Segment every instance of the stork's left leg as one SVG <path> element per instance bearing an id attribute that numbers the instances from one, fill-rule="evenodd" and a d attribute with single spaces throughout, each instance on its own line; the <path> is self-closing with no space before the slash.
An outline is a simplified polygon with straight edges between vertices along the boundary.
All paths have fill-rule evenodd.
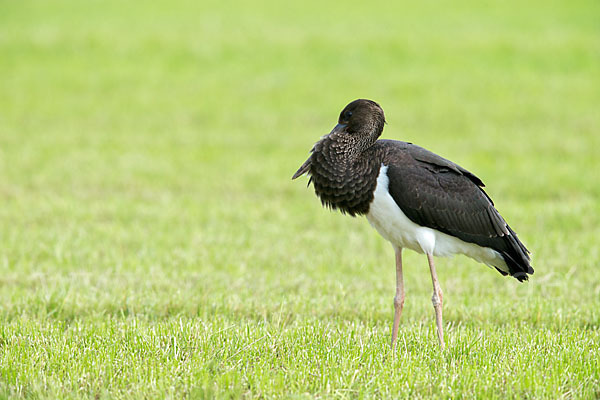
<path id="1" fill-rule="evenodd" d="M 427 254 L 431 275 L 432 276 L 433 290 L 432 302 L 435 310 L 436 316 L 437 333 L 441 349 L 444 349 L 443 331 L 442 318 L 442 304 L 443 300 L 442 295 L 442 291 L 440 286 L 438 280 L 434 264 L 433 255 L 431 254 Z"/>
<path id="2" fill-rule="evenodd" d="M 396 263 L 396 293 L 394 299 L 394 310 L 395 308 L 394 317 L 392 330 L 391 347 L 394 352 L 396 348 L 396 342 L 398 334 L 400 318 L 404 304 L 405 295 L 404 290 L 404 286 L 402 268 L 402 248 L 398 248 L 394 247 L 395 251 Z"/>

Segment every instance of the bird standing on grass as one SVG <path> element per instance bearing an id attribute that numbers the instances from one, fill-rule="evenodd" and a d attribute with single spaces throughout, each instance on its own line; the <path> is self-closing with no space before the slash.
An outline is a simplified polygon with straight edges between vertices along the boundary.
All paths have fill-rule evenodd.
<path id="1" fill-rule="evenodd" d="M 314 145 L 309 158 L 291 178 L 295 179 L 307 172 L 323 205 L 354 216 L 365 215 L 372 226 L 394 247 L 396 262 L 396 289 L 391 344 L 395 348 L 401 314 L 405 299 L 402 269 L 402 249 L 406 248 L 426 254 L 433 283 L 432 302 L 435 310 L 438 340 L 443 350 L 444 346 L 442 318 L 442 291 L 438 281 L 433 257 L 462 254 L 496 269 L 503 275 L 510 275 L 522 282 L 534 271 L 530 264 L 529 251 L 495 208 L 493 202 L 483 189 L 484 183 L 469 171 L 421 147 L 405 142 L 390 140 L 378 140 L 384 128 L 385 118 L 382 108 L 372 100 L 358 99 L 347 105 L 340 114 L 338 123 L 331 132 Z"/>

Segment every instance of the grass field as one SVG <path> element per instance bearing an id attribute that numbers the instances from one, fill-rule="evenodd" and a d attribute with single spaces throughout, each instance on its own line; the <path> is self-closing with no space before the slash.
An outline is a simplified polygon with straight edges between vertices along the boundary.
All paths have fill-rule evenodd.
<path id="1" fill-rule="evenodd" d="M 597 1 L 415 2 L 403 4 L 377 0 L 361 3 L 169 1 L 0 1 L 0 397 L 13 398 L 313 398 L 600 398 L 600 5 Z M 520 284 L 461 256 L 436 262 L 444 296 L 447 350 L 438 350 L 426 258 L 405 251 L 406 300 L 397 353 L 389 352 L 395 276 L 393 250 L 362 218 L 354 219 L 324 210 L 306 183 L 289 180 L 315 141 L 332 128 L 343 105 L 359 96 L 374 99 L 384 107 L 388 121 L 383 137 L 414 141 L 479 174 L 502 213 L 532 251 L 535 273 L 528 284 Z"/>

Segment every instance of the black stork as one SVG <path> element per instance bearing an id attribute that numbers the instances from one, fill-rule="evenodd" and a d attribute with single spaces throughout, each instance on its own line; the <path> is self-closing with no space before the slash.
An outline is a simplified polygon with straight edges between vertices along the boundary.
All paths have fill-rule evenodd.
<path id="1" fill-rule="evenodd" d="M 331 132 L 314 145 L 310 156 L 294 175 L 293 180 L 307 172 L 317 195 L 324 206 L 355 216 L 365 215 L 372 226 L 394 247 L 396 262 L 396 287 L 391 344 L 394 349 L 398 334 L 399 322 L 405 299 L 402 268 L 402 249 L 407 248 L 427 256 L 433 287 L 432 301 L 436 317 L 437 332 L 440 348 L 444 348 L 442 317 L 442 291 L 438 281 L 433 257 L 462 254 L 496 269 L 502 275 L 509 275 L 522 282 L 534 271 L 530 264 L 530 253 L 496 209 L 493 202 L 483 189 L 484 184 L 477 176 L 456 164 L 423 148 L 408 142 L 378 139 L 384 129 L 385 117 L 382 109 L 374 100 L 358 99 L 347 105 L 340 114 L 337 124 Z"/>

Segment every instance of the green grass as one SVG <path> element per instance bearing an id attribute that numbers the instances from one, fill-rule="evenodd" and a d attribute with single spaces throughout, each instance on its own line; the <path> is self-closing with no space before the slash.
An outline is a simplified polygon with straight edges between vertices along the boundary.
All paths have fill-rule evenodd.
<path id="1" fill-rule="evenodd" d="M 0 397 L 57 398 L 276 398 L 600 398 L 600 74 L 599 3 L 594 1 L 481 2 L 477 1 L 392 3 L 383 1 L 352 3 L 172 1 L 0 1 Z M 532 251 L 536 273 L 523 285 L 461 256 L 436 262 L 443 290 L 447 349 L 440 353 L 436 341 L 430 279 L 425 258 L 407 251 L 405 257 L 406 302 L 396 355 L 389 350 L 394 288 L 394 251 L 360 218 L 353 219 L 323 210 L 311 190 L 290 178 L 316 140 L 331 129 L 342 106 L 360 96 L 381 103 L 389 120 L 383 137 L 413 141 L 463 165 L 483 178 L 499 209 Z"/>

